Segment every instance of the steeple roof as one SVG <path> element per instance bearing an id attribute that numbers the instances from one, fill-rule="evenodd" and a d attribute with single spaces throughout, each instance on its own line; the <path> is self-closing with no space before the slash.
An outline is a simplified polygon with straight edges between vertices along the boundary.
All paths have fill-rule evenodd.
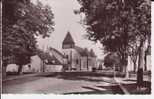
<path id="1" fill-rule="evenodd" d="M 68 32 L 63 42 L 63 44 L 75 44 L 75 43 L 70 33 L 71 32 Z"/>

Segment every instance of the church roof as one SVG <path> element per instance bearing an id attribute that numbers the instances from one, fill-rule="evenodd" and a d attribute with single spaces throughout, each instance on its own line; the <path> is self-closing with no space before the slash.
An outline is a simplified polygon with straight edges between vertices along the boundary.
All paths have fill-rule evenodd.
<path id="1" fill-rule="evenodd" d="M 82 56 L 87 56 L 88 55 L 90 57 L 96 57 L 96 56 L 93 51 L 93 53 L 92 53 L 89 51 L 82 48 L 78 46 L 77 47 L 76 45 L 74 49 Z"/>
<path id="2" fill-rule="evenodd" d="M 63 42 L 63 44 L 75 44 L 75 43 L 70 33 L 71 32 L 68 32 Z"/>
<path id="3" fill-rule="evenodd" d="M 61 52 L 56 49 L 52 47 L 50 47 L 49 50 L 52 50 L 59 54 L 61 57 L 65 58 L 65 57 Z"/>
<path id="4" fill-rule="evenodd" d="M 48 63 L 45 64 L 56 65 L 61 65 L 62 64 L 56 57 L 52 55 L 52 57 L 51 55 L 48 59 Z"/>
<path id="5" fill-rule="evenodd" d="M 74 49 L 82 56 L 87 56 L 87 55 L 84 50 L 83 48 L 77 46 L 76 45 Z"/>
<path id="6" fill-rule="evenodd" d="M 46 64 L 61 65 L 62 64 L 55 56 L 51 55 L 47 52 L 43 52 L 43 50 L 39 55 L 38 53 L 38 57 L 39 57 L 43 60 L 47 60 L 48 62 Z"/>

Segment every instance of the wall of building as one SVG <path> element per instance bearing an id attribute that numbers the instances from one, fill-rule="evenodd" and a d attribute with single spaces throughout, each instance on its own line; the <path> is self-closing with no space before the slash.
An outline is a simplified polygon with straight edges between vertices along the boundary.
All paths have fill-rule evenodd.
<path id="1" fill-rule="evenodd" d="M 77 66 L 76 62 L 77 58 L 78 60 L 80 56 L 79 55 L 76 50 L 75 50 L 71 48 L 69 49 L 63 49 L 63 54 L 66 56 L 68 56 L 67 61 L 67 63 L 71 64 L 71 68 L 76 68 L 76 64 Z"/>
<path id="2" fill-rule="evenodd" d="M 14 64 L 8 64 L 7 69 L 6 67 L 6 72 L 17 72 L 18 70 L 18 65 Z"/>
<path id="3" fill-rule="evenodd" d="M 134 64 L 129 55 L 128 57 L 128 66 L 127 64 L 128 71 L 134 71 Z M 147 71 L 150 71 L 151 69 L 151 55 L 147 55 L 146 57 L 148 58 L 146 58 L 147 64 L 146 62 L 147 67 Z M 136 66 L 136 70 L 137 72 L 138 64 L 138 59 L 137 57 Z M 145 62 L 144 61 L 144 63 L 145 63 Z M 143 68 L 144 70 L 144 67 Z"/>
<path id="4" fill-rule="evenodd" d="M 45 68 L 45 72 L 61 72 L 63 68 L 63 65 L 46 65 Z"/>
<path id="5" fill-rule="evenodd" d="M 68 60 L 71 61 L 71 66 L 72 68 L 76 68 L 77 71 L 83 70 L 81 71 L 87 71 L 87 56 L 81 56 L 80 53 L 75 50 L 76 49 L 71 48 L 69 49 L 63 49 L 63 51 L 64 55 L 68 55 Z M 91 71 L 93 66 L 94 68 L 96 65 L 96 57 L 88 57 L 88 71 Z"/>
<path id="6" fill-rule="evenodd" d="M 31 64 L 30 62 L 32 72 L 41 72 L 41 65 L 42 67 L 41 62 L 42 62 L 39 56 L 35 55 L 37 56 L 32 56 L 31 59 Z"/>
<path id="7" fill-rule="evenodd" d="M 146 65 L 147 63 L 147 69 L 149 72 L 152 68 L 151 59 L 151 55 L 147 55 L 147 60 L 146 58 L 147 62 Z"/>
<path id="8" fill-rule="evenodd" d="M 23 72 L 41 72 L 41 59 L 37 56 L 32 56 L 31 59 L 31 63 L 23 66 L 22 71 Z M 17 72 L 18 70 L 18 65 L 14 64 L 9 64 L 7 67 L 6 71 L 9 72 Z M 29 66 L 30 64 L 30 68 Z"/>

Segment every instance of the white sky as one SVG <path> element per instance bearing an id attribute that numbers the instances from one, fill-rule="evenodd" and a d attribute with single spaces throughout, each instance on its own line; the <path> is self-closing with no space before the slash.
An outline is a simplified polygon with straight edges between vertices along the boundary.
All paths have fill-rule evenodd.
<path id="1" fill-rule="evenodd" d="M 38 43 L 40 48 L 47 48 L 45 47 L 49 46 L 53 47 L 61 51 L 62 47 L 62 42 L 67 33 L 67 31 L 71 31 L 70 32 L 77 46 L 84 47 L 82 48 L 88 47 L 86 48 L 90 49 L 92 48 L 98 57 L 98 58 L 102 58 L 103 56 L 102 50 L 100 50 L 101 46 L 101 44 L 96 44 L 93 42 L 88 40 L 83 37 L 86 33 L 85 28 L 83 28 L 79 22 L 81 17 L 79 16 L 81 15 L 75 15 L 73 12 L 74 9 L 79 9 L 80 7 L 80 6 L 77 1 L 78 0 L 42 0 L 40 1 L 44 4 L 48 4 L 51 7 L 54 14 L 55 30 L 51 35 L 49 38 L 43 39 L 39 38 Z"/>

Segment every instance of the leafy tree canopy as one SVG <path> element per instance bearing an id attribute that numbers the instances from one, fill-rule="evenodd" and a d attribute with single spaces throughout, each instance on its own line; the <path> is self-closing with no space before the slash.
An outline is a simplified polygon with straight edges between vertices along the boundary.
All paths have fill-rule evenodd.
<path id="1" fill-rule="evenodd" d="M 134 42 L 140 45 L 141 41 L 145 41 L 146 39 L 150 39 L 151 34 L 150 30 L 151 24 L 150 4 L 147 3 L 147 0 L 77 0 L 80 4 L 81 5 L 80 12 L 85 14 L 85 18 L 82 22 L 86 25 L 86 29 L 88 33 L 87 36 L 90 40 L 97 42 L 95 41 L 100 41 L 104 47 L 105 50 L 109 52 L 117 52 L 121 57 L 123 63 L 128 54 L 128 50 L 130 46 L 134 46 Z"/>
<path id="2" fill-rule="evenodd" d="M 118 57 L 121 57 L 116 54 L 118 53 L 110 53 L 106 55 L 104 59 L 104 65 L 107 67 L 113 67 L 115 65 L 119 65 L 120 63 L 120 58 Z"/>
<path id="3" fill-rule="evenodd" d="M 7 63 L 10 58 L 8 57 L 13 56 L 14 56 L 15 60 L 16 63 L 21 65 L 26 64 L 29 62 L 31 56 L 35 54 L 36 46 L 36 36 L 41 35 L 44 37 L 49 37 L 49 35 L 53 30 L 54 23 L 53 20 L 53 14 L 50 7 L 49 6 L 45 6 L 39 2 L 35 5 L 29 0 L 4 0 L 3 3 L 3 13 L 2 11 L 3 17 L 2 15 L 3 20 L 2 33 L 3 31 L 2 37 L 3 37 L 2 41 L 2 45 L 3 51 L 2 49 L 3 57 L 3 63 Z"/>
<path id="4" fill-rule="evenodd" d="M 125 45 L 128 44 L 129 39 L 131 42 L 137 35 L 142 36 L 143 34 L 144 38 L 146 34 L 150 33 L 150 9 L 150 5 L 145 2 L 147 1 L 143 0 L 78 0 L 79 2 L 82 6 L 80 10 L 80 12 L 86 13 L 85 14 L 84 24 L 87 25 L 87 30 L 89 39 L 93 41 L 95 41 L 99 40 L 105 47 L 108 51 L 116 51 L 120 49 L 118 48 L 122 48 L 123 44 Z"/>

